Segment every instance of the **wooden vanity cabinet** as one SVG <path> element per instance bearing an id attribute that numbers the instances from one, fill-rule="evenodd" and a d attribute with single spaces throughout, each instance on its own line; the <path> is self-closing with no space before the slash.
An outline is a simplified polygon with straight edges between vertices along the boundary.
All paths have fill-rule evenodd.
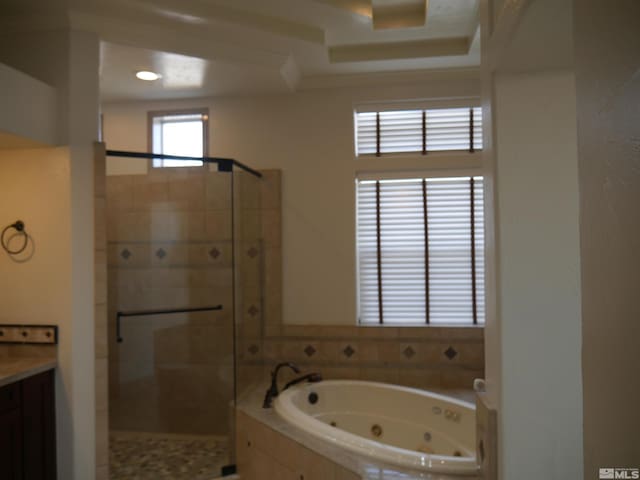
<path id="1" fill-rule="evenodd" d="M 56 480 L 55 411 L 54 384 L 54 371 L 50 370 L 27 378 L 21 381 L 0 388 L 0 478 L 8 480 Z"/>

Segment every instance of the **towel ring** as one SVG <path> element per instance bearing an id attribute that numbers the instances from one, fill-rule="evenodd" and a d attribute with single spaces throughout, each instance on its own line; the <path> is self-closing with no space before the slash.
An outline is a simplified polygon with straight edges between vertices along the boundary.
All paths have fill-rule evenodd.
<path id="1" fill-rule="evenodd" d="M 0 235 L 0 242 L 3 248 L 8 254 L 12 255 L 16 255 L 21 253 L 27 248 L 29 237 L 25 229 L 24 222 L 19 220 L 5 227 Z M 12 237 L 9 237 L 7 240 L 5 237 L 7 233 L 11 229 L 15 229 L 17 233 L 15 234 L 21 234 L 23 237 L 23 243 L 21 247 L 13 251 L 9 246 L 9 242 Z"/>

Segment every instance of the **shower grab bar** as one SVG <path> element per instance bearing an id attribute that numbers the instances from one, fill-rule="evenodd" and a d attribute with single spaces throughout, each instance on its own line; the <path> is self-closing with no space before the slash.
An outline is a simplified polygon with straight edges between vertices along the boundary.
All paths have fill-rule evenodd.
<path id="1" fill-rule="evenodd" d="M 222 310 L 223 309 L 222 305 L 217 305 L 215 306 L 187 308 L 163 309 L 158 309 L 134 311 L 118 311 L 116 317 L 116 337 L 117 343 L 123 343 L 123 338 L 121 335 L 121 317 L 145 316 L 166 314 L 187 313 Z"/>

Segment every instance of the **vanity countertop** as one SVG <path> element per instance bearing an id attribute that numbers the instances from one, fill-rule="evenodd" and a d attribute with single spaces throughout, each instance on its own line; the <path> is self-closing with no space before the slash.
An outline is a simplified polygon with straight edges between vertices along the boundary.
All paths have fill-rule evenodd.
<path id="1" fill-rule="evenodd" d="M 13 383 L 54 368 L 58 365 L 55 358 L 47 357 L 8 357 L 6 358 L 0 358 L 0 387 Z"/>

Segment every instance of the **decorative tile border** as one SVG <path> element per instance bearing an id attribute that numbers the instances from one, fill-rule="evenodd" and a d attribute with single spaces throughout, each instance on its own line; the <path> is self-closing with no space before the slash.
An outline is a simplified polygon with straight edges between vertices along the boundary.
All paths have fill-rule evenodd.
<path id="1" fill-rule="evenodd" d="M 43 344 L 54 345 L 58 343 L 58 327 L 54 325 L 0 325 L 0 343 L 9 344 Z"/>

